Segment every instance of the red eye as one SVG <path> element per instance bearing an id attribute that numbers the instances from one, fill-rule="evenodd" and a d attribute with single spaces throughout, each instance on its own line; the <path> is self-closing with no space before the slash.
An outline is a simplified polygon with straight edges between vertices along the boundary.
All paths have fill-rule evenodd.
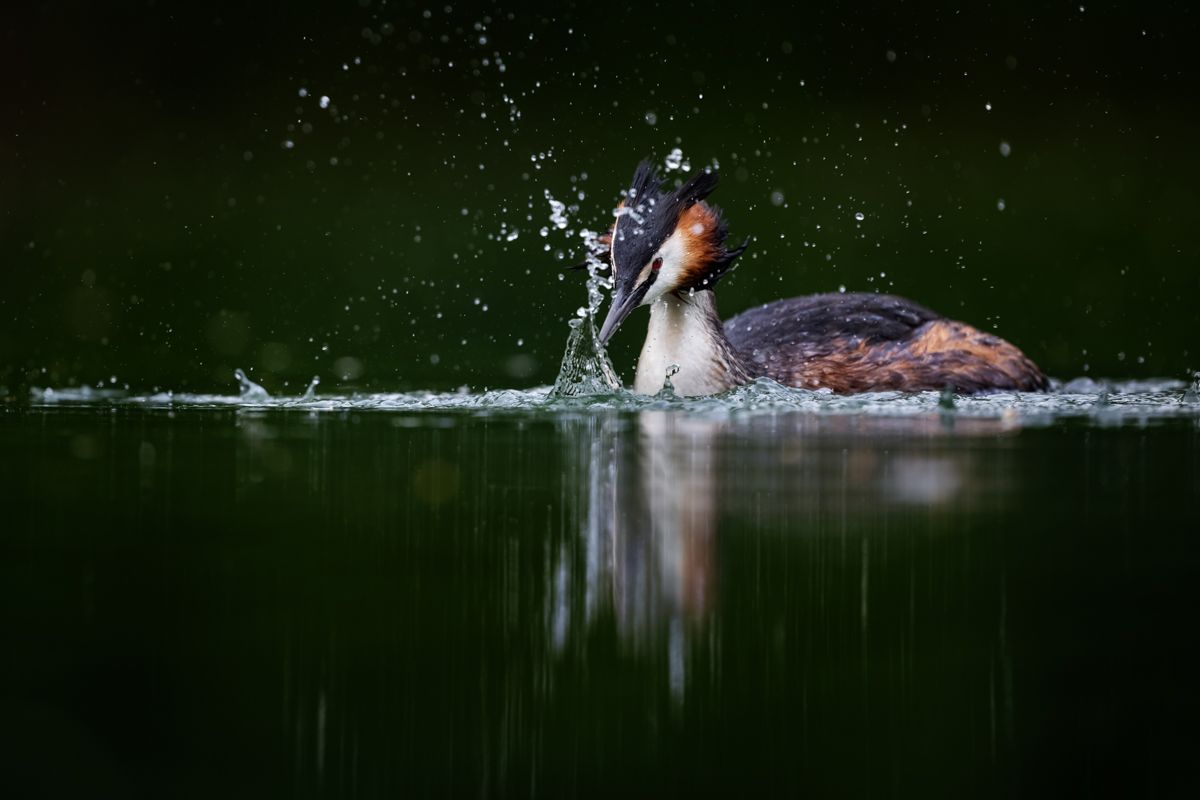
<path id="1" fill-rule="evenodd" d="M 663 261 L 662 257 L 656 257 L 652 264 L 652 271 L 658 271 L 662 267 Z"/>

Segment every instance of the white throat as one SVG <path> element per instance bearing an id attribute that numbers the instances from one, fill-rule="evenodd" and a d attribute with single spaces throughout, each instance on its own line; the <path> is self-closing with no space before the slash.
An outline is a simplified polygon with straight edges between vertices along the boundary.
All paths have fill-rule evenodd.
<path id="1" fill-rule="evenodd" d="M 651 304 L 648 331 L 637 365 L 634 388 L 637 393 L 651 395 L 661 391 L 667 371 L 676 366 L 680 369 L 671 379 L 676 394 L 690 396 L 716 394 L 744 382 L 745 378 L 738 365 L 731 363 L 729 350 L 715 306 L 713 291 L 704 291 L 682 298 L 673 293 L 662 295 Z"/>

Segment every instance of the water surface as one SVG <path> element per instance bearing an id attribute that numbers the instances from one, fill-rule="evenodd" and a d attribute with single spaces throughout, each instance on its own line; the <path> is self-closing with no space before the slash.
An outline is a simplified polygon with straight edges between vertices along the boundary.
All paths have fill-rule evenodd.
<path id="1" fill-rule="evenodd" d="M 772 793 L 835 795 L 1169 794 L 1194 787 L 1197 651 L 1194 618 L 1200 593 L 1200 409 L 1177 383 L 1158 382 L 1035 395 L 945 399 L 933 395 L 840 397 L 760 385 L 723 400 L 547 400 L 545 392 L 292 398 L 170 396 L 114 397 L 76 391 L 38 392 L 27 405 L 0 411 L 0 495 L 4 510 L 2 593 L 7 780 L 50 793 L 135 796 L 358 796 Z"/>

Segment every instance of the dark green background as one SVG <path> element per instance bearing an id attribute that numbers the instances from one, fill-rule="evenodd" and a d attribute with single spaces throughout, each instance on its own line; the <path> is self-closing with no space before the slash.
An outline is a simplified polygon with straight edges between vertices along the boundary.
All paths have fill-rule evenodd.
<path id="1" fill-rule="evenodd" d="M 557 272 L 580 248 L 560 232 L 538 236 L 550 213 L 543 191 L 567 201 L 585 191 L 573 228 L 601 226 L 638 158 L 680 145 L 695 166 L 719 160 L 725 180 L 715 199 L 728 210 L 734 233 L 756 237 L 751 254 L 719 296 L 724 314 L 780 296 L 835 289 L 894 291 L 1011 338 L 1053 375 L 1182 376 L 1198 365 L 1197 141 L 1196 14 L 1184 4 L 1000 4 L 986 10 L 855 3 L 768 13 L 741 3 L 627 8 L 601 3 L 472 7 L 364 1 L 336 3 L 39 3 L 7 11 L 0 32 L 0 67 L 5 77 L 0 143 L 0 388 L 81 383 L 229 391 L 233 367 L 242 366 L 274 392 L 320 373 L 329 389 L 345 371 L 361 373 L 342 387 L 524 386 L 553 381 L 565 337 L 564 321 L 583 300 L 582 288 Z M 614 359 L 628 376 L 644 322 L 636 318 L 615 342 Z"/>

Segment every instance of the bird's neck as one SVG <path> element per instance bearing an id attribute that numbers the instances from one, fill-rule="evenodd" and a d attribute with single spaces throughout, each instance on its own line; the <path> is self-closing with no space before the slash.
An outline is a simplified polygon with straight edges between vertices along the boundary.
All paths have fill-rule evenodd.
<path id="1" fill-rule="evenodd" d="M 743 360 L 725 336 L 724 327 L 717 313 L 714 291 L 705 290 L 681 295 L 669 293 L 659 298 L 651 305 L 649 327 L 638 363 L 634 386 L 635 391 L 642 394 L 654 394 L 662 389 L 667 371 L 677 365 L 679 372 L 670 378 L 677 394 L 690 396 L 714 394 L 748 382 L 751 378 Z"/>

